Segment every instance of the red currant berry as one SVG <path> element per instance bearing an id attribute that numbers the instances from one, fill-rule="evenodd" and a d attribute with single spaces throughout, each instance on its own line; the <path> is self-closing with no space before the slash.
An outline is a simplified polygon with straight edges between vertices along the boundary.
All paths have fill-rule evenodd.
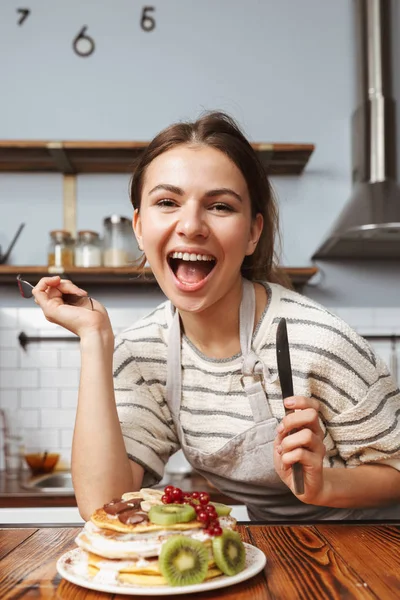
<path id="1" fill-rule="evenodd" d="M 217 513 L 215 507 L 211 504 L 207 504 L 204 508 L 204 509 L 207 513 L 211 515 L 215 515 L 215 517 L 217 517 Z"/>
<path id="2" fill-rule="evenodd" d="M 209 503 L 210 499 L 210 498 L 209 494 L 204 492 L 200 494 L 199 499 L 200 504 L 205 505 Z"/>
<path id="3" fill-rule="evenodd" d="M 201 505 L 197 504 L 194 507 L 196 514 L 198 514 L 198 513 L 203 511 L 204 509 Z"/>
<path id="4" fill-rule="evenodd" d="M 164 494 L 161 499 L 164 504 L 170 504 L 172 502 L 172 498 L 170 494 Z"/>
<path id="5" fill-rule="evenodd" d="M 206 534 L 211 535 L 209 536 L 213 535 L 212 530 L 208 527 L 206 528 L 202 531 Z"/>
<path id="6" fill-rule="evenodd" d="M 192 498 L 194 499 L 198 499 L 200 494 L 198 493 L 200 492 L 195 491 L 191 493 Z"/>
<path id="7" fill-rule="evenodd" d="M 177 500 L 182 501 L 183 497 L 183 493 L 181 489 L 175 487 L 171 494 L 172 498 L 175 500 Z"/>
<path id="8" fill-rule="evenodd" d="M 213 535 L 218 536 L 222 535 L 223 531 L 221 527 L 218 525 L 213 527 Z"/>
<path id="9" fill-rule="evenodd" d="M 208 523 L 209 521 L 209 516 L 205 511 L 201 511 L 197 513 L 197 520 L 204 523 Z"/>
<path id="10" fill-rule="evenodd" d="M 164 488 L 164 493 L 169 494 L 171 494 L 174 489 L 175 489 L 174 486 L 170 485 L 169 485 Z"/>

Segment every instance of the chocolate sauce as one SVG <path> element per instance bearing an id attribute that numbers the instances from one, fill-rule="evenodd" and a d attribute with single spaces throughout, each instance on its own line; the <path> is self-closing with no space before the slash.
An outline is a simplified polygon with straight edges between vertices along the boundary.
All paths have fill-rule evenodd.
<path id="1" fill-rule="evenodd" d="M 149 521 L 147 513 L 142 511 L 134 510 L 129 511 L 125 511 L 118 515 L 118 519 L 123 523 L 128 525 L 141 523 L 142 522 L 147 522 Z"/>
<path id="2" fill-rule="evenodd" d="M 106 513 L 110 515 L 117 516 L 126 511 L 131 511 L 132 509 L 136 509 L 140 507 L 140 504 L 143 498 L 136 498 L 125 501 L 121 499 L 117 499 L 113 500 L 109 503 L 104 505 L 103 508 Z"/>

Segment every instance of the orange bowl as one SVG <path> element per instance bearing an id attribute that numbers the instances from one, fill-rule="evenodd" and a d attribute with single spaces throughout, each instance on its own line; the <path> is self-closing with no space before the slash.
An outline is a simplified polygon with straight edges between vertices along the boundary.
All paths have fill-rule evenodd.
<path id="1" fill-rule="evenodd" d="M 50 453 L 40 452 L 33 452 L 24 454 L 25 461 L 31 469 L 32 475 L 36 475 L 49 473 L 53 471 L 59 459 L 60 455 L 58 453 L 48 452 Z"/>

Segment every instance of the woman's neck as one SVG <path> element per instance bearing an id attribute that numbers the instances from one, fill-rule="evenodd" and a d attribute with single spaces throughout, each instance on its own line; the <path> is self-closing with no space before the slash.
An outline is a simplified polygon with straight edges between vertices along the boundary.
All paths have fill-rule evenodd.
<path id="1" fill-rule="evenodd" d="M 231 357 L 240 352 L 239 322 L 239 313 L 242 296 L 243 285 L 241 280 L 239 285 L 231 290 L 230 294 L 200 313 L 180 312 L 181 320 L 185 334 L 192 343 L 207 357 L 220 359 Z M 267 298 L 266 292 L 263 286 L 255 284 L 256 297 L 255 326 L 258 322 L 266 305 Z"/>

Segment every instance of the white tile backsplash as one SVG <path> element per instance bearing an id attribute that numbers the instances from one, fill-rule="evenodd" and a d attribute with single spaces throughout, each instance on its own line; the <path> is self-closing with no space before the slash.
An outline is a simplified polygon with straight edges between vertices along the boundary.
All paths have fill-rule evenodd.
<path id="1" fill-rule="evenodd" d="M 51 428 L 66 429 L 73 429 L 75 420 L 75 415 L 76 411 L 72 409 L 41 409 L 41 425 L 43 429 Z"/>
<path id="2" fill-rule="evenodd" d="M 75 368 L 80 369 L 80 362 L 81 358 L 80 355 L 79 344 L 76 344 L 75 349 L 64 349 L 60 354 L 61 363 L 60 366 L 62 368 Z"/>
<path id="3" fill-rule="evenodd" d="M 4 369 L 11 368 L 16 368 L 19 366 L 18 362 L 19 354 L 17 349 L 0 349 L 0 368 Z"/>
<path id="4" fill-rule="evenodd" d="M 59 389 L 64 388 L 76 388 L 79 384 L 79 369 L 62 368 L 54 369 L 49 369 L 41 369 L 40 374 L 40 386 L 43 388 L 55 388 Z"/>
<path id="5" fill-rule="evenodd" d="M 33 388 L 37 388 L 39 383 L 39 369 L 1 369 L 0 384 L 0 388 L 16 388 L 20 389 Z"/>
<path id="6" fill-rule="evenodd" d="M 69 464 L 78 393 L 80 360 L 79 343 L 73 334 L 47 321 L 38 306 L 24 308 L 0 307 L 0 407 L 12 412 L 10 419 L 15 421 L 27 446 L 60 452 L 63 466 Z M 362 335 L 400 335 L 400 308 L 338 308 L 330 307 L 331 311 L 345 320 Z M 152 310 L 151 306 L 143 306 L 136 303 L 134 307 L 114 308 L 108 310 L 115 334 Z M 394 364 L 390 340 L 369 342 L 389 367 Z M 24 351 L 19 345 L 18 336 L 22 331 L 30 336 L 69 337 L 67 341 L 45 341 L 29 343 Z M 179 452 L 171 462 L 171 468 L 180 468 L 175 465 Z M 400 341 L 396 347 L 400 363 Z M 0 451 L 0 468 L 3 468 L 3 458 Z M 188 467 L 183 458 L 181 468 Z M 2 438 L 0 429 L 0 445 Z"/>
<path id="7" fill-rule="evenodd" d="M 0 329 L 15 329 L 18 325 L 18 310 L 15 308 L 3 308 L 0 312 Z"/>
<path id="8" fill-rule="evenodd" d="M 20 395 L 20 405 L 22 409 L 36 408 L 40 409 L 49 408 L 56 408 L 60 405 L 59 396 L 59 390 L 53 389 L 39 389 L 37 390 L 21 390 Z"/>
<path id="9" fill-rule="evenodd" d="M 26 350 L 20 349 L 19 354 L 20 367 L 23 368 L 55 368 L 59 366 L 58 353 L 47 349 L 42 349 L 43 345 L 39 348 L 34 345 L 27 345 Z"/>
<path id="10" fill-rule="evenodd" d="M 7 349 L 12 348 L 16 348 L 18 343 L 18 336 L 21 330 L 16 328 L 8 329 L 3 329 L 0 324 L 0 348 L 5 348 Z M 0 310 L 0 314 L 5 309 L 1 308 Z"/>

